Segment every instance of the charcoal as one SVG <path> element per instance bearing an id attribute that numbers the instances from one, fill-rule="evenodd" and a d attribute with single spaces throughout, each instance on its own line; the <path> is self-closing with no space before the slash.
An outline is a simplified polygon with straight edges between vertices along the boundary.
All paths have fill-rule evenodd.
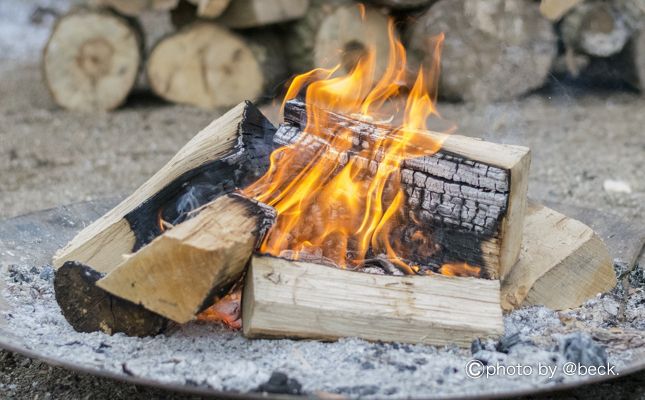
<path id="1" fill-rule="evenodd" d="M 559 350 L 569 362 L 579 363 L 586 366 L 599 366 L 607 364 L 607 355 L 604 346 L 597 344 L 588 333 L 580 332 L 575 332 L 561 338 L 558 348 Z"/>
<path id="2" fill-rule="evenodd" d="M 273 372 L 269 379 L 266 383 L 261 384 L 256 390 L 258 392 L 262 392 L 280 394 L 291 394 L 296 395 L 301 394 L 302 386 L 296 379 L 290 378 L 285 374 L 280 372 Z"/>

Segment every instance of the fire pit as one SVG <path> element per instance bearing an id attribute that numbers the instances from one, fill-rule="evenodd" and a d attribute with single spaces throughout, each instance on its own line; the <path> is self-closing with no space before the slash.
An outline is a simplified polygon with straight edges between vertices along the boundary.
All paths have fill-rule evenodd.
<path id="1" fill-rule="evenodd" d="M 562 346 L 578 330 L 590 335 L 596 345 L 605 346 L 608 360 L 615 365 L 620 376 L 643 368 L 642 335 L 643 307 L 642 276 L 635 270 L 630 276 L 633 295 L 626 306 L 627 318 L 620 322 L 614 313 L 622 298 L 621 288 L 590 301 L 580 308 L 559 313 L 537 306 L 517 310 L 505 316 L 505 339 L 473 345 L 473 350 L 454 347 L 376 343 L 353 339 L 330 342 L 282 340 L 246 340 L 240 333 L 216 324 L 197 321 L 162 335 L 145 338 L 128 337 L 121 334 L 111 336 L 101 333 L 84 334 L 74 331 L 61 314 L 54 298 L 52 282 L 53 270 L 48 264 L 54 251 L 69 240 L 81 229 L 109 210 L 117 202 L 107 201 L 82 203 L 18 217 L 0 224 L 0 253 L 2 266 L 3 316 L 0 328 L 0 345 L 5 348 L 75 370 L 137 383 L 198 394 L 209 394 L 221 397 L 261 397 L 255 391 L 269 380 L 274 372 L 284 373 L 299 383 L 301 393 L 323 396 L 329 392 L 351 397 L 362 395 L 380 398 L 427 397 L 429 393 L 436 397 L 511 395 L 561 389 L 613 377 L 565 376 L 560 372 L 552 378 L 533 376 L 470 379 L 465 374 L 465 366 L 470 360 L 503 358 L 508 365 L 520 363 L 527 365 L 555 357 L 559 366 L 572 356 L 572 346 Z M 290 387 L 282 385 L 272 389 L 288 393 Z M 589 218 L 599 220 L 599 215 L 588 214 Z"/>

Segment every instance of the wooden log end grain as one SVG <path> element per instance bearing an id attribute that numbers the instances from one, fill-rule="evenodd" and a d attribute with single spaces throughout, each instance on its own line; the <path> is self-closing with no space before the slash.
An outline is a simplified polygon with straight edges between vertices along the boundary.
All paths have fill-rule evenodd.
<path id="1" fill-rule="evenodd" d="M 61 17 L 56 24 L 44 50 L 43 67 L 46 84 L 55 102 L 59 105 L 70 110 L 89 111 L 98 111 L 111 110 L 123 103 L 135 83 L 138 74 L 142 56 L 140 32 L 131 22 L 109 11 L 96 11 L 78 10 Z"/>
<path id="2" fill-rule="evenodd" d="M 244 100 L 256 100 L 270 87 L 286 73 L 279 46 L 269 46 L 277 41 L 271 40 L 271 35 L 266 34 L 266 38 L 256 36 L 257 40 L 247 40 L 243 37 L 213 23 L 205 22 L 196 22 L 161 40 L 153 49 L 148 60 L 147 69 L 148 80 L 153 91 L 166 100 L 178 103 L 194 105 L 202 108 L 211 109 L 232 105 Z"/>
<path id="3" fill-rule="evenodd" d="M 538 4 L 528 0 L 484 0 L 480 1 L 440 0 L 412 23 L 406 31 L 407 46 L 412 65 L 431 61 L 431 50 L 428 39 L 443 32 L 445 36 L 442 58 L 439 94 L 448 98 L 481 102 L 510 99 L 539 87 L 544 83 L 556 54 L 556 38 L 551 23 L 540 15 Z"/>
<path id="4" fill-rule="evenodd" d="M 337 0 L 332 2 L 313 1 L 305 17 L 292 25 L 288 32 L 286 49 L 291 69 L 296 72 L 304 72 L 317 67 L 332 67 L 342 62 L 345 71 L 351 70 L 355 65 L 358 59 L 371 47 L 376 51 L 376 72 L 378 77 L 383 72 L 387 64 L 388 50 L 388 37 L 387 18 L 377 9 L 367 6 L 361 8 L 355 3 Z"/>

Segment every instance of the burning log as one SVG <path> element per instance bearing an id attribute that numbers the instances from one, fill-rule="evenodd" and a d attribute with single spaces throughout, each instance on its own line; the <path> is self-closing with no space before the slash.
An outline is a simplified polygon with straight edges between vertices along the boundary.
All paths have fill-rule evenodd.
<path id="1" fill-rule="evenodd" d="M 312 0 L 311 5 L 303 19 L 296 21 L 289 29 L 289 33 L 286 38 L 286 49 L 290 68 L 297 72 L 304 72 L 317 67 L 332 67 L 341 62 L 345 71 L 351 70 L 361 57 L 365 56 L 369 48 L 375 49 L 377 55 L 376 66 L 377 74 L 382 73 L 387 63 L 388 37 L 387 20 L 385 16 L 372 7 L 363 7 L 346 0 L 325 1 L 321 0 Z"/>
<path id="2" fill-rule="evenodd" d="M 97 282 L 97 286 L 118 297 L 132 302 L 178 323 L 185 323 L 213 304 L 215 299 L 224 296 L 241 277 L 252 254 L 268 227 L 273 223 L 274 213 L 271 208 L 236 194 L 221 197 L 197 210 L 197 215 L 165 232 L 135 253 L 129 256 L 117 267 Z"/>
<path id="3" fill-rule="evenodd" d="M 556 310 L 576 307 L 597 294 L 608 291 L 616 285 L 616 278 L 612 261 L 607 248 L 597 234 L 589 227 L 582 223 L 543 206 L 531 204 L 524 225 L 522 249 L 519 261 L 502 283 L 502 307 L 507 310 L 527 305 L 543 305 Z"/>
<path id="4" fill-rule="evenodd" d="M 537 4 L 529 0 L 488 0 L 476 1 L 454 0 L 440 0 L 413 22 L 406 32 L 408 50 L 412 60 L 418 63 L 433 62 L 429 56 L 428 37 L 444 32 L 446 38 L 442 61 L 442 74 L 439 91 L 444 97 L 476 101 L 488 101 L 514 98 L 542 85 L 547 77 L 556 53 L 556 40 L 551 23 L 540 15 Z"/>
<path id="5" fill-rule="evenodd" d="M 526 205 L 526 196 L 530 158 L 529 148 L 518 146 L 497 144 L 458 135 L 450 135 L 445 139 L 440 150 L 435 155 L 403 161 L 401 172 L 401 183 L 407 195 L 407 212 L 410 216 L 409 226 L 401 228 L 402 239 L 408 246 L 406 258 L 424 265 L 440 265 L 444 263 L 465 262 L 473 266 L 482 267 L 481 276 L 494 279 L 506 276 L 518 258 L 521 242 L 522 228 Z M 341 126 L 353 133 L 353 149 L 338 157 L 345 162 L 352 157 L 357 157 L 359 150 L 372 147 L 376 138 L 388 136 L 391 127 L 357 120 L 340 114 L 319 110 L 325 113 L 330 127 Z M 306 126 L 307 116 L 304 103 L 292 99 L 285 106 L 284 117 L 288 124 L 281 126 L 273 139 L 279 144 L 295 143 Z M 431 238 L 433 249 L 425 241 L 416 246 L 413 237 L 417 231 L 423 232 L 425 236 Z M 372 170 L 377 168 L 378 160 L 365 160 Z"/>
<path id="6" fill-rule="evenodd" d="M 218 20 L 218 22 L 228 27 L 241 29 L 246 28 L 260 27 L 272 24 L 294 20 L 300 18 L 305 15 L 309 5 L 309 0 L 235 0 L 230 3 Z"/>
<path id="7" fill-rule="evenodd" d="M 57 22 L 44 50 L 43 63 L 45 82 L 55 102 L 62 107 L 73 110 L 88 111 L 111 110 L 121 105 L 135 84 L 142 58 L 142 43 L 140 29 L 132 22 L 109 11 L 97 11 L 77 10 L 61 17 Z"/>
<path id="8" fill-rule="evenodd" d="M 147 75 L 151 87 L 156 94 L 169 101 L 194 105 L 204 108 L 214 108 L 231 105 L 246 99 L 257 99 L 263 94 L 275 90 L 274 86 L 285 78 L 287 72 L 280 42 L 272 32 L 259 32 L 253 35 L 240 36 L 212 23 L 198 22 L 189 25 L 179 31 L 164 38 L 152 49 L 147 65 Z"/>
<path id="9" fill-rule="evenodd" d="M 331 340 L 348 336 L 366 339 L 439 345 L 457 344 L 466 347 L 477 337 L 496 336 L 504 332 L 499 294 L 499 281 L 434 275 L 429 277 L 411 276 L 386 276 L 342 270 L 312 263 L 290 261 L 266 256 L 254 256 L 247 274 L 243 297 L 243 331 L 246 337 L 286 337 Z"/>
<path id="10" fill-rule="evenodd" d="M 632 33 L 631 27 L 618 8 L 609 3 L 598 1 L 588 1 L 577 5 L 564 17 L 560 26 L 564 44 L 570 49 L 593 56 L 606 57 L 619 53 L 628 41 Z"/>
<path id="11" fill-rule="evenodd" d="M 168 163 L 131 195 L 102 217 L 84 229 L 68 244 L 55 254 L 53 264 L 60 276 L 59 287 L 78 288 L 76 284 L 63 282 L 66 278 L 58 272 L 65 262 L 72 261 L 82 264 L 99 273 L 106 274 L 112 271 L 123 262 L 123 255 L 135 252 L 161 234 L 164 228 L 160 222 L 165 221 L 178 224 L 195 208 L 221 195 L 247 185 L 265 172 L 269 164 L 269 155 L 273 149 L 272 138 L 275 129 L 265 117 L 251 104 L 247 102 L 237 106 L 205 128 L 183 147 Z M 80 303 L 88 291 L 76 290 L 67 297 L 77 296 Z M 74 313 L 65 313 L 68 308 L 61 304 L 65 317 L 71 321 L 78 317 Z M 111 330 L 95 324 L 94 330 Z M 114 309 L 115 314 L 130 311 Z"/>

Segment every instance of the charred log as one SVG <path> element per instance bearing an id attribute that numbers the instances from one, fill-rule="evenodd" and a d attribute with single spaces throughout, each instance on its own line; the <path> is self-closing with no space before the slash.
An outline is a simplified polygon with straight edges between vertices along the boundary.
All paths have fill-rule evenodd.
<path id="1" fill-rule="evenodd" d="M 75 330 L 81 332 L 90 332 L 101 331 L 108 334 L 123 333 L 130 336 L 149 336 L 158 334 L 164 331 L 169 323 L 167 319 L 146 309 L 139 305 L 112 295 L 95 285 L 98 280 L 102 278 L 102 274 L 83 264 L 70 261 L 55 271 L 54 284 L 56 299 L 61 309 L 62 313 Z"/>
<path id="2" fill-rule="evenodd" d="M 524 212 L 529 158 L 528 149 L 516 146 L 494 144 L 460 136 L 454 135 L 446 139 L 441 150 L 433 155 L 403 161 L 401 172 L 401 185 L 407 196 L 406 210 L 407 222 L 395 229 L 407 246 L 404 256 L 408 260 L 422 264 L 439 266 L 445 263 L 462 262 L 482 267 L 482 277 L 497 278 L 506 274 L 518 258 Z M 350 158 L 357 158 L 362 150 L 371 148 L 378 138 L 388 134 L 390 127 L 357 120 L 337 113 L 327 112 L 326 116 L 331 122 L 330 126 L 341 126 L 354 132 L 352 149 L 339 155 L 339 166 L 347 163 Z M 305 104 L 297 100 L 287 102 L 284 114 L 287 124 L 281 125 L 274 137 L 275 142 L 282 145 L 297 142 L 306 124 Z M 416 243 L 412 238 L 417 230 L 421 230 L 433 240 L 431 245 L 424 242 Z M 330 145 L 320 136 L 315 136 L 307 146 L 313 147 Z M 378 168 L 379 156 L 377 151 L 376 160 L 362 160 L 373 172 Z"/>
<path id="3" fill-rule="evenodd" d="M 269 166 L 269 156 L 274 147 L 272 140 L 275 129 L 256 107 L 245 101 L 204 129 L 182 148 L 171 160 L 143 185 L 111 211 L 79 233 L 73 240 L 56 254 L 53 261 L 54 267 L 60 267 L 65 261 L 77 261 L 87 265 L 100 272 L 108 273 L 122 262 L 122 255 L 131 253 L 148 243 L 162 232 L 159 222 L 160 217 L 169 222 L 176 220 L 169 214 L 177 215 L 178 206 L 191 186 L 201 183 L 209 183 L 208 191 L 202 194 L 205 203 L 236 188 L 245 186 L 263 174 Z"/>
<path id="4" fill-rule="evenodd" d="M 270 207 L 236 194 L 221 197 L 195 211 L 196 215 L 165 232 L 135 253 L 127 257 L 124 262 L 99 281 L 97 286 L 118 297 L 129 300 L 176 322 L 185 324 L 214 303 L 215 299 L 224 296 L 242 276 L 248 261 L 267 230 L 273 222 L 275 215 Z"/>

